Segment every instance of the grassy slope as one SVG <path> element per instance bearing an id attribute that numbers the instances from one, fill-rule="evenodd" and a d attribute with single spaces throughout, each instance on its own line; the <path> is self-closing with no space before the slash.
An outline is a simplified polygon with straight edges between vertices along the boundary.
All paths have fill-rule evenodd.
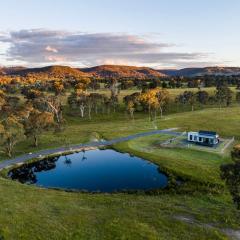
<path id="1" fill-rule="evenodd" d="M 166 194 L 158 196 L 132 195 L 119 194 L 109 195 L 96 194 L 98 195 L 70 193 L 58 191 L 39 189 L 34 187 L 20 186 L 20 184 L 0 179 L 1 192 L 0 199 L 1 204 L 0 219 L 1 233 L 8 239 L 100 239 L 212 239 L 225 239 L 219 228 L 234 228 L 239 226 L 238 217 L 234 208 L 228 198 L 217 196 L 197 195 L 193 196 L 181 195 L 172 195 Z M 174 219 L 178 216 L 185 216 L 191 218 L 199 224 L 190 224 Z M 211 224 L 215 226 L 214 228 L 205 228 L 200 224 Z"/>
<path id="2" fill-rule="evenodd" d="M 223 156 L 216 154 L 201 151 L 186 149 L 177 149 L 160 148 L 154 144 L 159 141 L 160 137 L 158 136 L 154 136 L 152 137 L 147 137 L 144 139 L 140 138 L 136 140 L 119 144 L 115 148 L 126 151 L 130 151 L 134 154 L 150 160 L 161 166 L 162 169 L 166 169 L 171 172 L 183 178 L 190 179 L 195 181 L 214 183 L 223 185 L 219 175 L 220 173 L 219 168 L 221 164 L 230 160 L 229 156 Z"/>
<path id="3" fill-rule="evenodd" d="M 114 195 L 66 193 L 58 191 L 41 189 L 29 186 L 25 186 L 0 178 L 0 233 L 8 239 L 224 239 L 223 234 L 218 228 L 223 227 L 240 227 L 238 222 L 239 216 L 234 207 L 228 194 L 220 195 L 203 194 L 181 195 L 166 194 L 155 196 L 118 194 Z M 221 157 L 215 154 L 182 150 L 160 150 L 155 148 L 151 149 L 153 144 L 156 140 L 156 136 L 143 139 L 139 139 L 115 147 L 142 155 L 144 150 L 149 150 L 149 154 L 143 153 L 145 157 L 180 175 L 195 178 L 201 181 L 210 181 L 216 183 L 222 183 L 218 176 L 218 168 L 220 163 L 229 161 L 228 156 Z M 63 145 L 66 137 L 68 142 L 77 143 L 89 140 L 93 132 L 98 132 L 108 139 L 137 132 L 150 130 L 154 128 L 153 124 L 140 117 L 134 121 L 126 121 L 125 117 L 114 115 L 111 122 L 105 117 L 100 121 L 92 121 L 91 123 L 74 118 L 68 118 L 69 126 L 64 133 L 56 135 L 48 133 L 42 136 L 39 148 L 46 148 Z M 214 129 L 224 136 L 235 136 L 240 140 L 240 109 L 236 107 L 222 110 L 212 109 L 170 115 L 163 119 L 156 122 L 157 128 L 178 127 L 185 129 Z M 191 224 L 174 219 L 175 215 L 190 216 L 202 224 Z M 18 146 L 18 153 L 28 151 L 31 140 L 27 140 Z M 203 223 L 214 224 L 216 228 L 201 227 Z"/>

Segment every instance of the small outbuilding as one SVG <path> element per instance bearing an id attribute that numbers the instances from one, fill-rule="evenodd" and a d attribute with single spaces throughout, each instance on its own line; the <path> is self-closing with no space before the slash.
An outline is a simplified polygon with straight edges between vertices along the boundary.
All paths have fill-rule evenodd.
<path id="1" fill-rule="evenodd" d="M 210 146 L 212 147 L 218 144 L 219 142 L 219 136 L 216 132 L 208 131 L 202 131 L 202 130 L 198 132 L 188 132 L 188 141 L 190 142 L 194 142 L 194 143 L 206 146 Z"/>

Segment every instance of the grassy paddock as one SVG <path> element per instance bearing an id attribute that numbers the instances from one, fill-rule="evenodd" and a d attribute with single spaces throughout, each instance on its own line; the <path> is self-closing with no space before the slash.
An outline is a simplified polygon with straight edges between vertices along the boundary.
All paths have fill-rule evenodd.
<path id="1" fill-rule="evenodd" d="M 0 224 L 1 234 L 7 239 L 100 239 L 193 239 L 226 239 L 226 235 L 221 231 L 226 228 L 236 229 L 239 225 L 239 215 L 232 205 L 227 196 L 223 196 L 201 195 L 197 194 L 192 196 L 165 194 L 160 196 L 156 196 L 120 194 L 89 194 L 69 193 L 58 191 L 41 189 L 34 187 L 21 185 L 17 183 L 1 179 L 0 180 L 1 191 L 5 194 L 0 194 L 1 208 L 0 213 Z M 177 217 L 189 217 L 194 223 L 188 223 L 177 219 Z M 214 225 L 214 228 L 202 227 L 208 224 Z"/>
<path id="2" fill-rule="evenodd" d="M 228 239 L 223 229 L 236 229 L 240 228 L 239 218 L 240 214 L 233 206 L 231 198 L 225 189 L 219 194 L 214 194 L 210 191 L 200 192 L 196 191 L 177 194 L 172 192 L 158 195 L 132 194 L 94 194 L 70 193 L 61 191 L 42 189 L 32 186 L 26 186 L 0 177 L 0 234 L 6 239 L 110 239 Z M 32 143 L 31 139 L 27 139 L 17 146 L 16 155 L 21 153 L 88 141 L 97 133 L 104 138 L 109 139 L 149 130 L 177 127 L 181 130 L 197 130 L 201 129 L 214 130 L 224 137 L 235 136 L 238 142 L 240 138 L 240 107 L 233 107 L 224 109 L 207 109 L 194 112 L 190 112 L 167 115 L 163 119 L 159 119 L 155 122 L 149 122 L 146 117 L 139 115 L 135 121 L 128 120 L 127 116 L 117 114 L 89 121 L 74 117 L 67 117 L 68 125 L 65 131 L 55 134 L 48 132 L 41 136 L 39 148 L 30 147 Z M 141 156 L 154 162 L 162 168 L 190 181 L 196 189 L 195 183 L 210 183 L 210 187 L 215 184 L 224 188 L 224 184 L 219 177 L 219 165 L 230 161 L 229 152 L 223 156 L 213 153 L 205 153 L 201 151 L 184 149 L 163 149 L 156 146 L 163 136 L 156 136 L 141 138 L 117 145 L 116 148 Z M 182 221 L 185 216 L 190 222 Z M 2 160 L 6 157 L 1 155 Z"/>

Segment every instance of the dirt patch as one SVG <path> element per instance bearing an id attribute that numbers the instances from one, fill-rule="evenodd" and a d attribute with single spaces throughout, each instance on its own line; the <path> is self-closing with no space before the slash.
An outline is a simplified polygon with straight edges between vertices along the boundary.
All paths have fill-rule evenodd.
<path id="1" fill-rule="evenodd" d="M 195 220 L 192 216 L 188 216 L 178 215 L 173 217 L 175 218 L 174 219 L 184 222 L 191 224 L 195 224 Z"/>
<path id="2" fill-rule="evenodd" d="M 229 228 L 224 228 L 226 229 L 219 228 L 210 223 L 201 223 L 196 220 L 193 216 L 187 215 L 177 215 L 173 217 L 173 218 L 182 222 L 186 222 L 185 223 L 198 225 L 205 228 L 212 228 L 216 229 L 221 232 L 223 233 L 231 239 L 236 240 L 240 240 L 240 230 L 236 230 Z"/>
<path id="3" fill-rule="evenodd" d="M 224 233 L 229 237 L 230 237 L 235 240 L 240 240 L 240 230 L 227 229 L 223 229 L 222 232 Z"/>

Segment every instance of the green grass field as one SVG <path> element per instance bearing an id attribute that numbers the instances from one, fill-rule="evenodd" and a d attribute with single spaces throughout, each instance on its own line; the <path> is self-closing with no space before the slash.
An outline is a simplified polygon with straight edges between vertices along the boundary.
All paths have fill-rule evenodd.
<path id="1" fill-rule="evenodd" d="M 141 193 L 135 194 L 99 194 L 75 193 L 53 190 L 42 189 L 32 186 L 22 185 L 4 178 L 0 178 L 0 238 L 7 239 L 112 239 L 231 239 L 230 230 L 240 229 L 239 219 L 240 215 L 232 203 L 231 198 L 219 176 L 219 165 L 231 161 L 229 151 L 225 155 L 186 149 L 165 149 L 158 147 L 157 142 L 163 138 L 156 135 L 151 137 L 141 138 L 114 146 L 118 150 L 126 151 L 145 158 L 158 164 L 161 169 L 180 177 L 189 183 L 182 193 L 172 191 L 149 195 Z M 236 137 L 236 141 L 240 141 L 240 107 L 231 107 L 220 110 L 216 108 L 211 108 L 203 110 L 166 115 L 162 120 L 158 118 L 155 123 L 149 122 L 147 117 L 142 114 L 137 115 L 135 120 L 129 120 L 127 115 L 117 113 L 110 116 L 101 116 L 90 121 L 74 117 L 67 116 L 67 128 L 61 133 L 48 132 L 41 136 L 40 144 L 37 149 L 31 147 L 31 139 L 26 139 L 17 146 L 15 155 L 47 148 L 51 148 L 72 143 L 88 142 L 97 133 L 104 138 L 110 139 L 148 130 L 178 127 L 179 131 L 204 129 L 217 131 L 223 137 Z M 219 186 L 221 190 L 217 191 L 211 191 L 212 186 Z M 1 161 L 7 156 L 1 155 Z M 201 185 L 207 188 L 198 187 Z"/>
<path id="2" fill-rule="evenodd" d="M 7 239 L 92 239 L 152 239 L 227 239 L 223 231 L 225 229 L 239 227 L 239 214 L 237 214 L 228 197 L 197 194 L 192 196 L 182 195 L 165 194 L 157 196 L 153 196 L 129 194 L 82 194 L 40 189 L 33 187 L 21 185 L 4 179 L 0 179 L 1 192 L 5 194 L 0 194 L 1 206 L 0 222 L 1 230 L 1 234 Z M 175 218 L 184 216 L 189 218 L 195 223 L 189 223 L 178 220 Z M 205 224 L 211 224 L 215 227 L 204 227 Z"/>

